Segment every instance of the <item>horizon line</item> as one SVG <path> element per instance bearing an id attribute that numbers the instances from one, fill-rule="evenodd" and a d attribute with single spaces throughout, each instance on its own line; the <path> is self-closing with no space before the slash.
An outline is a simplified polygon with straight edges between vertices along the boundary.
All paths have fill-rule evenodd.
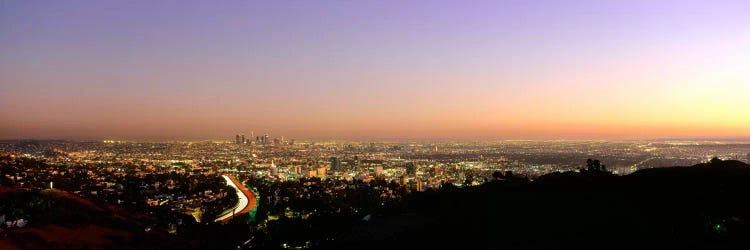
<path id="1" fill-rule="evenodd" d="M 606 141 L 613 142 L 618 141 L 622 142 L 629 141 L 745 141 L 750 142 L 750 137 L 745 136 L 729 137 L 715 137 L 708 136 L 704 137 L 663 137 L 641 138 L 541 138 L 501 138 L 493 139 L 461 138 L 385 138 L 381 137 L 363 138 L 336 138 L 332 137 L 324 138 L 312 138 L 308 137 L 296 138 L 287 138 L 289 140 L 295 140 L 295 142 L 399 142 L 403 143 L 410 142 L 497 142 L 524 141 L 540 142 L 549 141 Z M 126 142 L 206 142 L 206 141 L 231 143 L 235 140 L 228 138 L 197 138 L 193 139 L 185 138 L 115 138 L 110 138 L 0 138 L 0 142 L 27 141 L 54 141 L 77 142 L 101 142 L 105 141 Z"/>

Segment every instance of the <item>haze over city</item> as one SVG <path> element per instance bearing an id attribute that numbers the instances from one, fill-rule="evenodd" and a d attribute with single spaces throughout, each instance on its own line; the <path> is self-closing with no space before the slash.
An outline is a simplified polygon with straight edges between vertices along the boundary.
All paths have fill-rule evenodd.
<path id="1" fill-rule="evenodd" d="M 0 139 L 231 139 L 234 134 L 252 131 L 302 139 L 640 139 L 674 137 L 750 137 L 750 37 L 749 1 L 577 1 L 404 1 L 1 1 L 0 6 Z"/>

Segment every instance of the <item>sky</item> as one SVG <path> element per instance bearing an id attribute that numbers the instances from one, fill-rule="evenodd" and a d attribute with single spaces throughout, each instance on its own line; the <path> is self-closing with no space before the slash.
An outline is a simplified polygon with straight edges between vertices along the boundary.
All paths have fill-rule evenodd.
<path id="1" fill-rule="evenodd" d="M 632 139 L 710 137 L 750 137 L 750 1 L 709 0 L 619 1 L 584 0 L 550 1 L 439 1 L 367 1 L 188 1 L 184 0 L 88 1 L 63 0 L 47 1 L 4 0 L 0 2 L 0 139 L 231 139 L 239 133 L 303 139 L 445 139 L 470 140 L 523 139 Z"/>

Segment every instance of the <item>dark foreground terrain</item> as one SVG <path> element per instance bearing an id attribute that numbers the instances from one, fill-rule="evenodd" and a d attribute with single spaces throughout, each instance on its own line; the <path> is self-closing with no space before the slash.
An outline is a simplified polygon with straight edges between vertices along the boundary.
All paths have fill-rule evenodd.
<path id="1" fill-rule="evenodd" d="M 508 176 L 483 186 L 460 189 L 445 187 L 438 191 L 422 193 L 409 202 L 412 212 L 396 216 L 376 217 L 327 247 L 345 249 L 566 249 L 746 249 L 750 246 L 750 196 L 750 167 L 742 162 L 715 160 L 711 163 L 687 167 L 676 167 L 641 170 L 627 176 L 616 176 L 603 171 L 587 171 L 549 174 L 532 181 Z"/>

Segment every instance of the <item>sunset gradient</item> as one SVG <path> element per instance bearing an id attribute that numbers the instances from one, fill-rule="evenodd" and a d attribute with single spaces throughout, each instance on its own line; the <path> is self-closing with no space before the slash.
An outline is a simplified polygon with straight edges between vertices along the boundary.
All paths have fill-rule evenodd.
<path id="1" fill-rule="evenodd" d="M 232 139 L 235 133 L 264 133 L 301 139 L 466 139 L 475 140 L 516 139 L 627 139 L 750 136 L 750 0 L 724 1 L 391 1 L 18 1 L 0 1 L 0 139 L 43 138 L 82 139 Z"/>

